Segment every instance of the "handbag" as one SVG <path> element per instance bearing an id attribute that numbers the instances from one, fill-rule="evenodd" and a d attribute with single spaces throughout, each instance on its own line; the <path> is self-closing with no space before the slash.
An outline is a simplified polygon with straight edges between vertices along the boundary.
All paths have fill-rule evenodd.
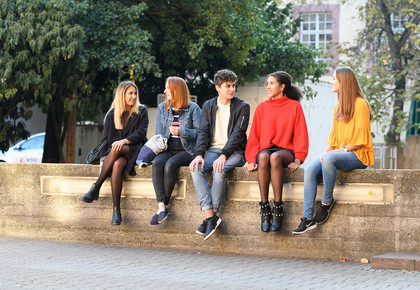
<path id="1" fill-rule="evenodd" d="M 108 141 L 106 139 L 105 141 L 99 144 L 88 153 L 86 157 L 86 163 L 89 164 L 98 164 L 100 159 L 100 157 L 99 155 L 102 149 L 108 145 Z"/>
<path id="2" fill-rule="evenodd" d="M 144 145 L 141 149 L 137 157 L 136 164 L 141 167 L 143 167 L 148 166 L 152 164 L 154 158 L 160 153 L 166 150 L 168 145 L 167 144 L 168 139 L 159 134 L 150 138 Z"/>

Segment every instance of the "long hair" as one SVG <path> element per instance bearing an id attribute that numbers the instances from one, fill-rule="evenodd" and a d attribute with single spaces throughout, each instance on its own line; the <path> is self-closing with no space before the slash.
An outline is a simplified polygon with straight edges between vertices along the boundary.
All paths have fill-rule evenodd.
<path id="1" fill-rule="evenodd" d="M 283 84 L 285 85 L 284 92 L 289 99 L 292 99 L 300 102 L 303 96 L 300 90 L 296 85 L 292 84 L 292 79 L 290 75 L 286 72 L 282 71 L 278 71 L 270 74 L 266 76 L 267 80 L 269 76 L 276 78 L 276 79 L 280 85 Z"/>
<path id="2" fill-rule="evenodd" d="M 183 78 L 177 77 L 168 77 L 166 81 L 171 95 L 171 99 L 166 101 L 165 106 L 165 110 L 167 110 L 169 106 L 170 105 L 173 110 L 177 112 L 181 111 L 179 110 L 189 106 L 189 92 L 188 87 L 186 83 Z"/>
<path id="3" fill-rule="evenodd" d="M 336 68 L 336 77 L 341 87 L 338 93 L 338 105 L 337 109 L 335 113 L 335 119 L 339 121 L 343 121 L 347 123 L 353 118 L 355 109 L 356 98 L 359 97 L 365 100 L 369 108 L 371 121 L 373 117 L 369 104 L 366 99 L 354 72 L 351 68 L 348 67 Z"/>
<path id="4" fill-rule="evenodd" d="M 140 104 L 139 99 L 138 89 L 134 82 L 130 81 L 124 81 L 120 83 L 115 91 L 115 96 L 108 113 L 115 107 L 114 115 L 114 119 L 115 127 L 118 131 L 123 129 L 123 114 L 126 110 L 125 95 L 128 88 L 133 87 L 136 89 L 137 97 L 135 105 L 132 106 L 128 112 L 130 118 L 134 114 L 139 112 L 139 108 L 138 108 Z"/>

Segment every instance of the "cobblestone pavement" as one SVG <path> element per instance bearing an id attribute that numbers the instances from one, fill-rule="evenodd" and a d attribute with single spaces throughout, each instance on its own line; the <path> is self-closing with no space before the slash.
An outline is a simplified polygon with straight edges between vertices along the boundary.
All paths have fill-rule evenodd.
<path id="1" fill-rule="evenodd" d="M 369 264 L 314 261 L 252 257 L 233 255 L 213 255 L 201 253 L 173 251 L 91 244 L 69 243 L 5 237 L 0 237 L 0 289 L 123 289 L 297 289 L 416 289 L 420 289 L 420 272 L 370 269 Z"/>

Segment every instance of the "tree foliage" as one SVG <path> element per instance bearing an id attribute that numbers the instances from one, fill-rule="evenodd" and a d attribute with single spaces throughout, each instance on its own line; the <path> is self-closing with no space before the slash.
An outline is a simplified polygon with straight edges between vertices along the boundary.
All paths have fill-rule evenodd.
<path id="1" fill-rule="evenodd" d="M 143 2 L 119 0 L 115 1 L 97 0 L 81 0 L 76 7 L 75 21 L 82 26 L 85 32 L 82 55 L 88 63 L 87 72 L 90 78 L 89 83 L 90 87 L 88 98 L 84 98 L 78 114 L 86 118 L 94 119 L 100 111 L 107 111 L 113 99 L 113 91 L 121 80 L 128 79 L 135 81 L 143 81 L 145 73 L 159 78 L 161 74 L 151 47 L 152 34 L 139 26 L 138 22 L 144 17 L 143 13 L 147 8 L 147 4 Z"/>
<path id="2" fill-rule="evenodd" d="M 62 149 L 67 127 L 76 125 L 68 122 L 69 113 L 77 109 L 80 117 L 92 117 L 99 113 L 97 104 L 105 103 L 109 106 L 113 86 L 122 78 L 130 78 L 135 81 L 140 80 L 144 73 L 158 70 L 153 57 L 149 52 L 150 45 L 147 41 L 148 33 L 140 30 L 135 24 L 141 16 L 144 4 L 125 5 L 127 1 L 115 1 L 111 3 L 104 1 L 40 0 L 36 1 L 1 1 L 0 39 L 3 47 L 0 53 L 0 69 L 1 87 L 2 117 L 7 120 L 1 130 L 2 150 L 7 149 L 10 141 L 28 136 L 21 122 L 14 125 L 19 117 L 28 120 L 31 114 L 30 107 L 37 103 L 47 114 L 46 135 L 43 162 L 64 162 Z"/>
<path id="3" fill-rule="evenodd" d="M 367 22 L 364 30 L 360 32 L 356 45 L 345 50 L 351 57 L 351 67 L 358 71 L 359 79 L 374 111 L 374 118 L 382 124 L 382 130 L 386 134 L 385 141 L 389 143 L 399 143 L 401 132 L 405 130 L 411 125 L 408 116 L 404 111 L 404 102 L 413 100 L 420 99 L 418 74 L 419 75 L 420 52 L 419 48 L 420 42 L 419 34 L 420 2 L 411 0 L 368 0 L 365 5 L 360 7 L 360 18 Z"/>
<path id="4" fill-rule="evenodd" d="M 0 52 L 0 101 L 2 105 L 1 117 L 7 120 L 0 129 L 2 149 L 6 149 L 13 136 L 27 137 L 27 133 L 22 123 L 17 122 L 18 118 L 30 119 L 31 114 L 30 107 L 37 103 L 48 113 L 47 124 L 47 139 L 44 151 L 44 162 L 63 162 L 62 146 L 67 127 L 75 126 L 75 113 L 78 119 L 93 119 L 100 113 L 108 109 L 113 97 L 113 90 L 119 81 L 126 79 L 136 81 L 140 88 L 141 102 L 156 106 L 156 96 L 164 90 L 164 81 L 167 76 L 176 75 L 186 79 L 192 94 L 198 95 L 200 104 L 216 94 L 211 80 L 218 69 L 227 68 L 234 70 L 242 81 L 251 81 L 276 70 L 286 70 L 299 82 L 311 77 L 315 81 L 325 72 L 325 64 L 315 62 L 316 52 L 298 42 L 289 41 L 296 32 L 296 22 L 293 17 L 291 4 L 281 6 L 270 0 L 212 0 L 208 1 L 190 0 L 117 0 L 113 1 L 97 0 L 57 0 L 9 1 L 1 0 L 0 40 L 2 48 Z"/>
<path id="5" fill-rule="evenodd" d="M 14 140 L 20 137 L 27 137 L 27 132 L 18 123 L 17 127 L 12 125 L 19 117 L 28 120 L 32 114 L 29 108 L 36 104 L 47 110 L 57 114 L 51 116 L 53 121 L 54 138 L 59 147 L 62 143 L 60 139 L 61 121 L 65 106 L 70 107 L 75 105 L 66 100 L 66 96 L 73 94 L 74 87 L 80 86 L 80 79 L 78 75 L 85 69 L 83 63 L 78 56 L 81 50 L 81 41 L 84 36 L 83 30 L 79 25 L 71 23 L 71 11 L 66 8 L 67 1 L 5 1 L 1 2 L 0 42 L 2 46 L 0 53 L 0 65 L 2 117 L 5 121 L 0 133 L 2 137 L 1 150 L 7 149 L 9 140 Z M 61 153 L 56 150 L 57 154 Z"/>
<path id="6" fill-rule="evenodd" d="M 186 78 L 191 92 L 199 97 L 199 104 L 216 94 L 212 82 L 212 78 L 215 72 L 222 68 L 229 68 L 237 73 L 241 81 L 252 81 L 271 72 L 278 70 L 288 71 L 296 80 L 302 82 L 311 76 L 316 81 L 325 71 L 325 65 L 315 62 L 316 52 L 298 42 L 289 41 L 296 32 L 297 22 L 293 19 L 292 4 L 280 6 L 276 2 L 264 0 L 243 1 L 239 0 L 221 1 L 200 1 L 180 0 L 172 1 L 156 0 L 149 3 L 145 16 L 140 23 L 141 27 L 150 31 L 153 36 L 152 44 L 156 59 L 162 72 L 163 78 L 155 78 L 151 76 L 147 76 L 141 86 L 145 97 L 144 101 L 151 105 L 156 105 L 156 93 L 164 90 L 164 78 L 174 74 Z"/>

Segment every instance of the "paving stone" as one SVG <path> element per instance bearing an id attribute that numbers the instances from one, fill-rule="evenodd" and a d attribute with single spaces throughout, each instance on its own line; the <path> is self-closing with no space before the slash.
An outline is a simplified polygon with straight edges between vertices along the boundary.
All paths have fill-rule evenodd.
<path id="1" fill-rule="evenodd" d="M 369 264 L 298 260 L 226 255 L 199 254 L 195 252 L 187 252 L 101 245 L 50 241 L 5 237 L 0 237 L 0 289 L 131 289 L 274 289 L 420 289 L 419 272 L 408 271 L 372 269 Z"/>

